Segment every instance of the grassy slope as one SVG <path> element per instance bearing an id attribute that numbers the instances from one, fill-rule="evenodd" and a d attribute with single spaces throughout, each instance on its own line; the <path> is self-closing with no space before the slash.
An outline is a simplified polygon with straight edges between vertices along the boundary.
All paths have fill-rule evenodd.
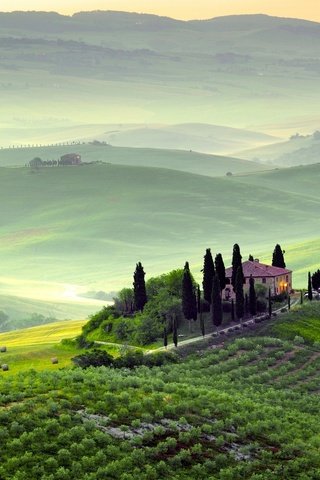
<path id="1" fill-rule="evenodd" d="M 97 301 L 90 301 L 86 302 L 84 298 L 66 298 L 67 289 L 64 290 L 61 285 L 51 283 L 45 287 L 42 282 L 31 282 L 26 279 L 19 282 L 17 279 L 10 278 L 2 279 L 2 285 L 0 299 L 0 310 L 5 312 L 9 317 L 9 321 L 2 330 L 6 330 L 14 328 L 22 328 L 29 325 L 34 313 L 42 315 L 46 318 L 55 319 L 86 318 L 88 315 L 101 308 L 106 303 Z"/>
<path id="2" fill-rule="evenodd" d="M 2 236 L 0 251 L 3 279 L 6 284 L 6 277 L 15 279 L 25 280 L 27 289 L 29 280 L 42 281 L 48 289 L 53 282 L 82 285 L 88 289 L 114 290 L 129 283 L 136 260 L 141 260 L 145 266 L 148 276 L 181 266 L 188 258 L 196 277 L 200 277 L 202 251 L 209 245 L 215 251 L 222 251 L 228 264 L 233 243 L 238 242 L 242 245 L 244 257 L 250 253 L 261 256 L 267 252 L 269 257 L 277 241 L 285 247 L 318 239 L 318 233 L 314 223 L 319 211 L 319 201 L 316 195 L 312 195 L 312 188 L 316 189 L 319 166 L 314 166 L 295 190 L 295 169 L 268 174 L 243 176 L 228 178 L 210 178 L 175 171 L 110 165 L 93 165 L 74 168 L 42 169 L 34 173 L 29 169 L 0 169 L 2 187 L 0 194 L 0 203 L 7 206 L 0 211 L 0 232 Z M 298 257 L 289 262 L 291 267 L 302 266 L 306 254 L 302 248 Z M 296 276 L 295 283 L 304 287 L 304 277 Z"/>
<path id="3" fill-rule="evenodd" d="M 190 150 L 201 152 L 227 155 L 234 151 L 275 142 L 277 138 L 256 132 L 214 125 L 189 123 L 188 124 L 172 125 L 110 125 L 105 127 L 104 133 L 96 136 L 96 138 L 116 146 L 158 148 Z"/>
<path id="4" fill-rule="evenodd" d="M 250 160 L 259 160 L 266 163 L 272 163 L 281 166 L 306 165 L 318 162 L 320 151 L 320 141 L 313 138 L 313 136 L 309 136 L 297 139 L 273 144 L 249 150 L 239 151 L 233 155 Z"/>
<path id="5" fill-rule="evenodd" d="M 320 342 L 320 302 L 316 300 L 311 302 L 304 300 L 303 306 L 299 305 L 295 307 L 291 312 L 281 316 L 275 320 L 269 322 L 260 329 L 260 334 L 270 334 L 273 336 L 283 339 L 293 340 L 297 336 L 302 337 L 308 344 L 312 344 L 315 342 Z"/>
<path id="6" fill-rule="evenodd" d="M 71 346 L 63 346 L 58 343 L 65 338 L 73 338 L 81 332 L 81 327 L 85 323 L 82 319 L 76 321 L 62 322 L 58 322 L 48 325 L 41 326 L 0 334 L 0 344 L 7 347 L 7 353 L 0 353 L 0 364 L 5 363 L 9 365 L 10 372 L 14 374 L 28 369 L 45 370 L 56 370 L 65 366 L 70 365 L 70 359 L 77 354 L 78 350 Z M 59 364 L 51 364 L 51 357 L 58 357 Z"/>
<path id="7" fill-rule="evenodd" d="M 55 371 L 60 367 L 44 365 L 46 372 L 24 372 L 12 377 L 8 371 L 0 373 L 1 399 L 0 413 L 3 424 L 3 449 L 0 475 L 7 480 L 19 469 L 19 475 L 28 478 L 36 477 L 35 470 L 41 463 L 42 473 L 59 477 L 63 475 L 74 480 L 87 473 L 94 480 L 102 474 L 119 480 L 125 475 L 131 475 L 133 466 L 137 477 L 142 478 L 167 479 L 186 480 L 192 478 L 265 478 L 266 471 L 270 479 L 286 478 L 317 479 L 319 470 L 319 351 L 274 338 L 257 336 L 253 338 L 227 342 L 207 351 L 198 351 L 176 364 L 149 369 L 145 367 L 128 370 L 100 369 Z M 134 431 L 135 424 L 149 425 L 141 439 L 125 440 L 125 433 Z M 124 434 L 118 439 L 104 433 L 107 427 L 119 427 Z M 82 411 L 95 415 L 90 423 L 82 422 Z M 158 425 L 163 418 L 165 429 L 150 429 L 150 424 Z M 70 467 L 66 472 L 59 467 L 62 462 Z"/>
<path id="8" fill-rule="evenodd" d="M 223 176 L 229 171 L 235 173 L 239 173 L 259 171 L 269 168 L 258 163 L 224 156 L 209 155 L 196 152 L 173 150 L 169 150 L 150 148 L 127 148 L 83 144 L 79 145 L 68 145 L 62 146 L 9 149 L 4 149 L 0 150 L 0 166 L 23 166 L 35 157 L 39 157 L 45 160 L 58 160 L 62 154 L 75 152 L 81 154 L 83 162 L 100 161 L 107 162 L 116 165 L 141 166 L 173 169 L 193 173 L 211 176 Z"/>

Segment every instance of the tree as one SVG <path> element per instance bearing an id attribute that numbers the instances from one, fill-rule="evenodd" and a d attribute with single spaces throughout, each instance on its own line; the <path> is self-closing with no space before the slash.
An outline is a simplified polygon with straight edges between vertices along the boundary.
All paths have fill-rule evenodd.
<path id="1" fill-rule="evenodd" d="M 168 342 L 167 333 L 167 328 L 165 325 L 164 330 L 164 334 L 163 341 L 165 349 L 167 349 Z"/>
<path id="2" fill-rule="evenodd" d="M 215 269 L 211 251 L 210 249 L 206 249 L 206 252 L 204 258 L 204 264 L 202 272 L 203 272 L 203 283 L 202 281 L 204 295 L 204 299 L 211 305 L 211 298 L 212 292 L 213 278 L 215 273 Z"/>
<path id="3" fill-rule="evenodd" d="M 231 283 L 235 291 L 236 281 L 236 277 L 238 273 L 238 268 L 240 267 L 241 269 L 240 273 L 242 276 L 242 282 L 243 282 L 242 261 L 242 257 L 240 252 L 240 248 L 238 244 L 234 244 L 233 248 L 232 265 L 232 274 Z"/>
<path id="4" fill-rule="evenodd" d="M 184 316 L 189 322 L 193 319 L 193 320 L 197 320 L 197 303 L 195 291 L 192 277 L 190 271 L 188 262 L 186 262 L 184 268 L 184 272 L 182 282 L 182 308 Z"/>
<path id="5" fill-rule="evenodd" d="M 313 274 L 312 275 L 312 287 L 316 290 L 318 290 L 320 287 L 320 271 L 319 269 Z"/>
<path id="6" fill-rule="evenodd" d="M 177 297 L 182 298 L 182 287 L 183 269 L 177 269 L 161 275 L 157 277 L 152 277 L 147 280 L 146 283 L 148 302 L 155 296 L 160 292 L 158 291 L 165 289 L 168 296 L 173 296 Z"/>
<path id="7" fill-rule="evenodd" d="M 198 314 L 200 314 L 202 310 L 201 305 L 201 292 L 199 284 L 197 286 L 197 310 Z"/>
<path id="8" fill-rule="evenodd" d="M 173 342 L 175 346 L 176 348 L 178 344 L 178 338 L 177 321 L 176 317 L 174 314 L 173 321 Z"/>
<path id="9" fill-rule="evenodd" d="M 270 319 L 272 315 L 272 305 L 271 294 L 271 290 L 269 287 L 268 298 L 268 312 Z"/>
<path id="10" fill-rule="evenodd" d="M 232 299 L 231 302 L 231 321 L 233 321 L 234 323 L 235 319 L 235 312 L 234 303 L 234 299 Z"/>
<path id="11" fill-rule="evenodd" d="M 124 289 L 120 290 L 116 298 L 114 298 L 114 301 L 117 309 L 121 314 L 132 313 L 134 309 L 134 304 L 135 302 L 134 297 L 134 293 L 132 288 L 122 288 Z"/>
<path id="12" fill-rule="evenodd" d="M 35 168 L 41 167 L 43 165 L 43 161 L 42 160 L 40 157 L 34 157 L 29 163 L 30 167 Z"/>
<path id="13" fill-rule="evenodd" d="M 235 281 L 236 304 L 236 315 L 239 320 L 243 319 L 244 313 L 244 301 L 243 280 L 243 275 L 242 268 L 241 264 L 238 268 Z"/>
<path id="14" fill-rule="evenodd" d="M 254 283 L 255 284 L 254 278 L 250 274 L 249 285 L 249 309 L 250 313 L 252 316 L 256 315 L 256 305 L 257 301 L 255 289 Z"/>
<path id="15" fill-rule="evenodd" d="M 204 338 L 205 335 L 205 327 L 202 309 L 201 298 L 201 292 L 199 284 L 197 287 L 197 307 L 199 316 L 201 333 Z"/>
<path id="16" fill-rule="evenodd" d="M 134 283 L 133 281 L 134 294 L 135 308 L 140 311 L 143 311 L 144 307 L 147 302 L 147 298 L 145 282 L 145 273 L 142 265 L 140 261 L 139 263 L 136 264 L 136 269 L 134 273 Z"/>
<path id="17" fill-rule="evenodd" d="M 221 325 L 223 317 L 222 303 L 221 296 L 221 290 L 220 285 L 219 278 L 217 274 L 216 273 L 213 279 L 212 300 L 212 318 L 213 324 L 217 327 Z"/>
<path id="18" fill-rule="evenodd" d="M 286 266 L 284 259 L 284 255 L 285 251 L 281 249 L 281 248 L 279 244 L 277 244 L 274 249 L 272 259 L 272 266 L 278 267 L 281 268 L 285 268 Z"/>
<path id="19" fill-rule="evenodd" d="M 218 253 L 215 258 L 215 269 L 217 274 L 219 278 L 221 292 L 225 288 L 226 284 L 225 267 L 222 255 L 220 254 L 222 253 Z"/>
<path id="20" fill-rule="evenodd" d="M 308 274 L 308 298 L 311 302 L 313 298 L 312 289 L 311 275 L 309 271 Z"/>

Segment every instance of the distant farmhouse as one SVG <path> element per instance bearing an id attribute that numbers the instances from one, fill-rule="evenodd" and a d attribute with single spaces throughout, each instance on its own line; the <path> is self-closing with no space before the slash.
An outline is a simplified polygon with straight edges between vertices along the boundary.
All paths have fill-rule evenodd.
<path id="1" fill-rule="evenodd" d="M 260 284 L 265 285 L 266 288 L 271 290 L 271 295 L 277 295 L 292 290 L 292 271 L 285 268 L 281 268 L 260 263 L 258 259 L 252 261 L 249 260 L 242 263 L 244 279 L 244 289 L 249 290 L 249 281 L 251 274 L 254 279 L 256 284 Z M 223 292 L 223 299 L 229 300 L 236 297 L 231 284 L 232 272 L 232 267 L 226 268 L 226 286 Z"/>
<path id="2" fill-rule="evenodd" d="M 81 159 L 81 155 L 74 153 L 68 153 L 70 154 L 66 154 L 60 157 L 59 165 L 78 165 L 82 163 Z"/>

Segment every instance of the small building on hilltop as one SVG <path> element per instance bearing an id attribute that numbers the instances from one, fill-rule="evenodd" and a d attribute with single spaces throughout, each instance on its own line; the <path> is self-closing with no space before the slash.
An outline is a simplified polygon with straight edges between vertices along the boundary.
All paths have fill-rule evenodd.
<path id="1" fill-rule="evenodd" d="M 283 293 L 292 291 L 292 271 L 285 268 L 281 268 L 268 265 L 261 263 L 257 259 L 253 261 L 248 260 L 242 263 L 242 266 L 244 278 L 244 289 L 245 291 L 249 289 L 249 281 L 251 274 L 254 279 L 256 284 L 262 284 L 268 289 L 270 288 L 272 297 L 273 296 Z M 232 272 L 232 267 L 226 268 L 226 286 L 222 294 L 222 299 L 229 300 L 236 298 L 231 284 Z"/>
<path id="2" fill-rule="evenodd" d="M 81 159 L 81 155 L 74 153 L 70 153 L 62 156 L 61 157 L 59 163 L 59 165 L 78 165 L 82 163 Z"/>

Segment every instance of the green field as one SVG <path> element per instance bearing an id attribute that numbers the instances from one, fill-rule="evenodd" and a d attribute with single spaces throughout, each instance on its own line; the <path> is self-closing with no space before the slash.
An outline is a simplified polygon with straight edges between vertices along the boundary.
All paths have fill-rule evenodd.
<path id="1" fill-rule="evenodd" d="M 103 162 L 118 165 L 165 168 L 213 177 L 226 175 L 227 171 L 235 174 L 240 173 L 253 172 L 267 170 L 273 168 L 269 166 L 250 161 L 224 156 L 203 154 L 198 152 L 147 148 L 129 148 L 113 147 L 105 145 L 75 144 L 77 145 L 71 145 L 44 147 L 35 147 L 4 149 L 0 149 L 0 166 L 6 166 L 15 167 L 28 165 L 30 160 L 36 157 L 40 157 L 43 161 L 52 160 L 59 160 L 61 156 L 67 153 L 77 153 L 81 155 L 83 162 Z"/>
<path id="2" fill-rule="evenodd" d="M 0 364 L 9 364 L 9 372 L 14 374 L 31 369 L 42 370 L 56 370 L 64 367 L 70 365 L 70 359 L 78 353 L 77 348 L 70 346 L 60 345 L 61 339 L 73 338 L 81 332 L 81 328 L 85 322 L 79 321 L 57 322 L 53 324 L 34 327 L 0 334 L 0 344 L 6 346 L 8 352 L 0 353 Z M 57 357 L 59 364 L 51 364 L 51 358 Z"/>
<path id="3" fill-rule="evenodd" d="M 15 376 L 3 371 L 0 376 L 0 409 L 2 444 L 1 477 L 5 480 L 16 478 L 40 479 L 53 478 L 98 480 L 105 478 L 124 480 L 172 479 L 187 480 L 191 478 L 224 480 L 228 479 L 273 480 L 283 478 L 304 480 L 317 479 L 319 470 L 319 370 L 320 352 L 314 348 L 267 336 L 256 336 L 219 343 L 205 351 L 199 343 L 192 355 L 181 357 L 178 363 L 149 368 L 144 366 L 133 369 L 91 368 L 87 370 L 55 368 L 47 365 L 43 357 L 43 371 L 22 371 Z M 31 366 L 38 352 L 28 359 Z"/>
<path id="4" fill-rule="evenodd" d="M 199 152 L 220 154 L 232 156 L 233 152 L 277 142 L 280 140 L 275 137 L 248 130 L 200 123 L 185 123 L 176 125 L 148 125 L 122 124 L 106 125 L 103 132 L 97 133 L 95 138 L 91 133 L 91 140 L 95 139 L 106 142 L 114 146 L 131 147 L 190 150 Z"/>
<path id="5" fill-rule="evenodd" d="M 98 164 L 79 167 L 29 169 L 31 168 L 0 168 L 0 202 L 7 207 L 0 211 L 0 231 L 2 240 L 0 248 L 2 295 L 50 302 L 53 317 L 57 309 L 58 318 L 69 318 L 73 306 L 84 306 L 82 319 L 90 312 L 101 308 L 101 301 L 78 298 L 85 292 L 102 290 L 109 293 L 130 285 L 135 264 L 141 260 L 149 277 L 180 267 L 189 259 L 196 280 L 201 281 L 202 257 L 206 248 L 211 247 L 214 252 L 221 251 L 229 265 L 233 244 L 239 242 L 245 259 L 249 253 L 269 263 L 275 243 L 279 242 L 287 252 L 287 266 L 294 270 L 294 287 L 306 287 L 306 271 L 318 269 L 319 236 L 315 221 L 319 211 L 318 188 L 320 165 L 247 175 L 213 178 L 171 170 L 141 167 L 132 167 L 109 164 Z M 63 317 L 63 303 L 69 303 L 69 309 Z"/>
<path id="6" fill-rule="evenodd" d="M 262 332 L 266 332 L 283 339 L 294 340 L 297 336 L 302 338 L 309 344 L 316 344 L 318 347 L 320 340 L 320 302 L 316 300 L 312 302 L 305 300 L 304 305 L 295 307 L 292 312 L 281 316 L 281 318 L 274 321 L 262 328 Z"/>

